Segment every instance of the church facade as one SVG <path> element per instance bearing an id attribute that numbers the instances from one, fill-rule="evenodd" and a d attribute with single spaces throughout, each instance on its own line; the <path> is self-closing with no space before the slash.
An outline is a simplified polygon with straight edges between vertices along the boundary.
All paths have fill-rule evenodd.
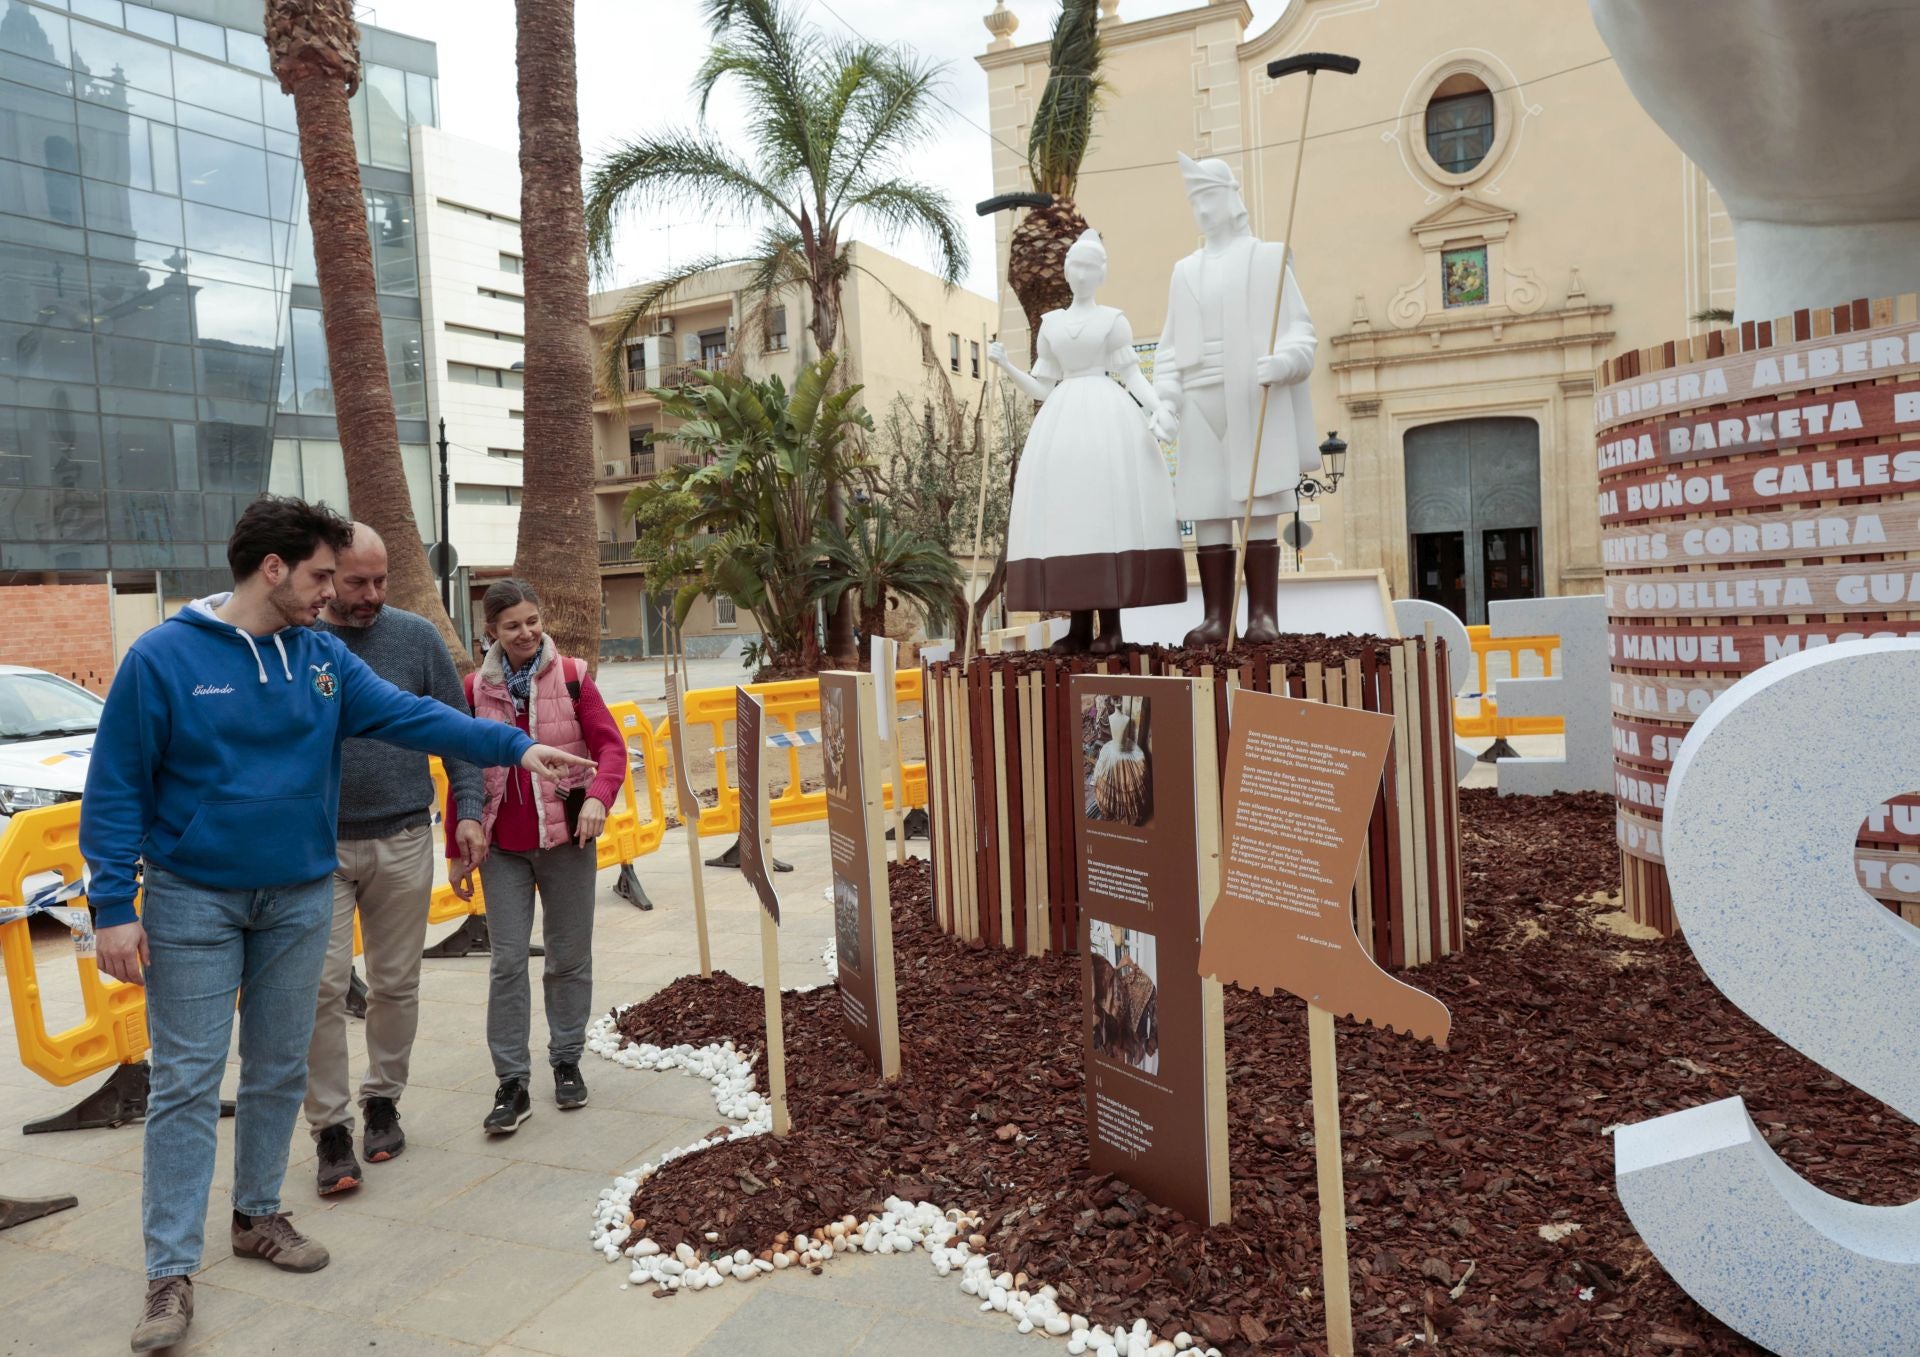
<path id="1" fill-rule="evenodd" d="M 1150 344 L 1164 325 L 1169 270 L 1197 241 L 1176 156 L 1222 158 L 1239 178 L 1257 236 L 1283 238 L 1306 78 L 1268 79 L 1268 63 L 1304 51 L 1333 51 L 1360 58 L 1358 74 L 1317 76 L 1294 233 L 1295 269 L 1321 342 L 1311 390 L 1317 429 L 1348 444 L 1346 475 L 1335 492 L 1304 508 L 1304 568 L 1384 568 L 1396 597 L 1428 597 L 1478 624 L 1494 599 L 1598 592 L 1602 579 L 1592 418 L 1595 364 L 1615 351 L 1696 333 L 1695 313 L 1733 305 L 1732 228 L 1711 186 L 1633 101 L 1580 0 L 1449 0 L 1298 0 L 1261 32 L 1238 0 L 1127 22 L 1123 2 L 1106 6 L 1104 78 L 1109 87 L 1075 201 L 1112 256 L 1106 300 L 1129 314 L 1137 339 Z M 1045 33 L 1026 44 L 1003 6 L 985 18 L 992 42 L 979 61 L 988 78 L 996 193 L 1030 188 L 1020 153 L 1048 74 Z M 1025 320 L 1010 290 L 1003 295 L 1000 334 L 1011 350 L 1025 347 Z M 998 219 L 1002 277 L 1013 216 Z"/>

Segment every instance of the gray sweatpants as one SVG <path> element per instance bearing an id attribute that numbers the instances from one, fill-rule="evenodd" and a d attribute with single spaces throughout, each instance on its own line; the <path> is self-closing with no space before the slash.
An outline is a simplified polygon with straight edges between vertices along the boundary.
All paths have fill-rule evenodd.
<path id="1" fill-rule="evenodd" d="M 491 941 L 490 987 L 487 1024 L 488 1043 L 497 1080 L 530 1079 L 530 991 L 528 967 L 535 888 L 541 899 L 545 951 L 543 985 L 549 1032 L 549 1064 L 578 1062 L 592 1003 L 592 940 L 598 841 L 521 853 L 493 849 L 480 869 Z"/>

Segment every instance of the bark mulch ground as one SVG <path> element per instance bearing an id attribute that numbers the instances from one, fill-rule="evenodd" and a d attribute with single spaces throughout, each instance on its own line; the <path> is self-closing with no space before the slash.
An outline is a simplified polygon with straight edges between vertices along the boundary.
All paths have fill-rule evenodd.
<path id="1" fill-rule="evenodd" d="M 1612 800 L 1596 795 L 1503 799 L 1481 790 L 1461 797 L 1471 933 L 1466 952 L 1407 975 L 1452 1006 L 1452 1050 L 1342 1023 L 1339 1063 L 1357 1345 L 1365 1352 L 1720 1354 L 1758 1351 L 1690 1302 L 1641 1245 L 1614 1196 L 1609 1128 L 1739 1093 L 1782 1158 L 1817 1185 L 1856 1201 L 1884 1205 L 1920 1197 L 1920 1131 L 1797 1055 L 1733 1009 L 1705 978 L 1682 941 L 1637 940 L 1620 932 Z M 896 1088 L 874 1087 L 843 1028 L 833 987 L 783 998 L 793 1135 L 734 1142 L 676 1162 L 641 1187 L 632 1207 L 657 1242 L 759 1252 L 779 1234 L 874 1210 L 889 1193 L 979 1212 L 999 1266 L 1057 1286 L 1062 1305 L 1106 1324 L 1143 1315 L 1167 1334 L 1184 1327 L 1235 1354 L 1324 1350 L 1305 1014 L 1300 1002 L 1228 991 L 1227 1023 L 1234 1223 L 1209 1231 L 1146 1201 L 1123 1182 L 1086 1172 L 1078 957 L 1025 958 L 957 945 L 928 923 L 928 868 L 917 861 L 891 871 L 904 1076 Z M 681 980 L 618 1017 L 628 1037 L 663 1044 L 732 1038 L 743 1048 L 764 1043 L 760 990 L 722 974 Z"/>

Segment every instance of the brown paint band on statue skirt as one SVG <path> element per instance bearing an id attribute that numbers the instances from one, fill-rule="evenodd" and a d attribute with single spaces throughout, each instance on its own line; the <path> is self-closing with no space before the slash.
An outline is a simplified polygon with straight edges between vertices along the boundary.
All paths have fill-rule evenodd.
<path id="1" fill-rule="evenodd" d="M 1008 561 L 1005 593 L 1008 610 L 1023 612 L 1079 611 L 1106 608 L 1129 608 L 1184 602 L 1188 592 L 1183 550 L 1159 548 L 1068 556 L 1014 559 Z"/>

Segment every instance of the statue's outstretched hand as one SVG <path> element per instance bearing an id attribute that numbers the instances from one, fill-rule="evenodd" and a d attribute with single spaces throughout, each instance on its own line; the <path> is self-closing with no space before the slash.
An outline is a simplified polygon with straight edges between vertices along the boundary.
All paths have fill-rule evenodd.
<path id="1" fill-rule="evenodd" d="M 1311 361 L 1303 362 L 1291 354 L 1273 354 L 1256 358 L 1255 371 L 1256 381 L 1262 385 L 1291 385 L 1306 379 L 1311 374 Z"/>
<path id="2" fill-rule="evenodd" d="M 1002 367 L 1007 367 L 1007 354 L 1004 346 L 998 339 L 989 343 L 987 350 L 989 361 Z"/>

